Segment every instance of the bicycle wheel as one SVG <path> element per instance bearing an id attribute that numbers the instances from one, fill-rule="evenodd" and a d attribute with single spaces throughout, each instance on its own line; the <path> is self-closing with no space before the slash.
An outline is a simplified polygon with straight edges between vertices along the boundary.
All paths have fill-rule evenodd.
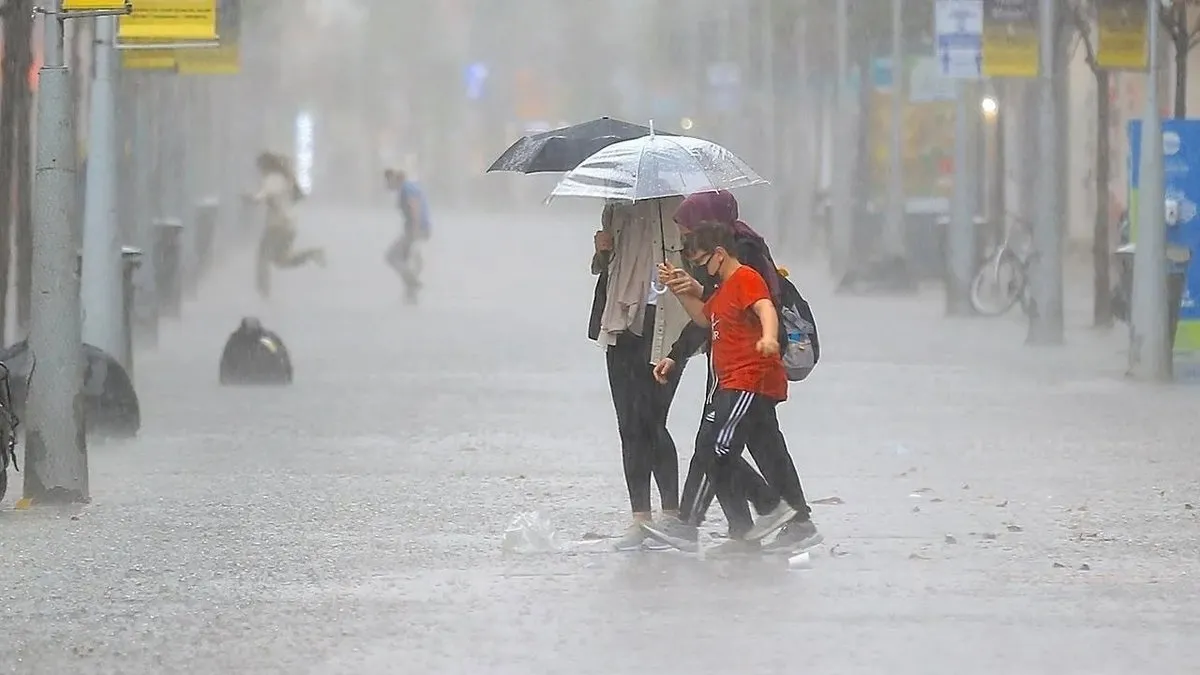
<path id="1" fill-rule="evenodd" d="M 970 300 L 975 311 L 984 316 L 999 316 L 1005 314 L 1020 299 L 1026 283 L 1025 274 L 1019 259 L 1012 251 L 1004 250 L 999 256 L 988 259 L 975 275 L 970 287 Z"/>

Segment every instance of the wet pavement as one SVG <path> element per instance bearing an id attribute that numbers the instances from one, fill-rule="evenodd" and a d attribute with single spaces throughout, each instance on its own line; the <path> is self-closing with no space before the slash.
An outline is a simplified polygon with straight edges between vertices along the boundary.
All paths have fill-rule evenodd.
<path id="1" fill-rule="evenodd" d="M 93 504 L 81 509 L 14 512 L 10 495 L 0 513 L 0 673 L 690 673 L 1191 673 L 1200 667 L 1200 459 L 1200 387 L 1155 388 L 1123 382 L 1120 335 L 1093 333 L 1072 313 L 1068 349 L 1027 350 L 1019 320 L 945 320 L 937 293 L 906 299 L 834 298 L 820 269 L 798 269 L 821 324 L 825 360 L 779 412 L 810 497 L 843 502 L 814 508 L 828 543 L 812 553 L 811 570 L 789 570 L 784 560 L 700 561 L 669 553 L 502 555 L 501 532 L 520 512 L 542 509 L 568 538 L 622 529 L 627 506 L 602 356 L 584 337 L 593 280 L 586 274 L 592 226 L 563 210 L 526 217 L 442 216 L 427 256 L 429 288 L 421 307 L 408 307 L 380 255 L 396 228 L 390 213 L 308 207 L 302 238 L 330 243 L 330 267 L 277 275 L 277 299 L 265 304 L 252 296 L 249 255 L 234 256 L 209 279 L 181 322 L 165 325 L 159 350 L 141 355 L 137 367 L 145 428 L 137 442 L 91 447 Z M 224 337 L 244 314 L 258 314 L 289 343 L 298 377 L 290 390 L 218 389 L 215 366 Z M 696 367 L 686 376 L 670 421 L 685 463 L 699 410 L 703 375 Z"/>

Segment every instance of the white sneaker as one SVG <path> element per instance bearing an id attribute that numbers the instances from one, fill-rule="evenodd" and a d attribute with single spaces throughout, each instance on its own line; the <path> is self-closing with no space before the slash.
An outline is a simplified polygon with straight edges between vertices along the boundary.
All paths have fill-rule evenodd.
<path id="1" fill-rule="evenodd" d="M 635 522 L 627 528 L 625 532 L 614 541 L 614 549 L 617 551 L 629 551 L 640 550 L 644 541 L 649 537 L 639 523 Z"/>

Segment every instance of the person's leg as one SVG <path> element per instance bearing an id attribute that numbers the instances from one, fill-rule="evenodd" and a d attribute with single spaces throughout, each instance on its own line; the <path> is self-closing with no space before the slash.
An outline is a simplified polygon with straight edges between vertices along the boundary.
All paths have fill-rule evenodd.
<path id="1" fill-rule="evenodd" d="M 386 264 L 394 270 L 403 280 L 404 276 L 404 258 L 406 254 L 405 242 L 404 237 L 398 237 L 388 248 L 385 253 L 384 257 Z"/>
<path id="2" fill-rule="evenodd" d="M 710 363 L 706 367 L 707 377 L 705 391 L 705 403 L 694 443 L 694 450 L 681 493 L 679 517 L 682 521 L 698 526 L 702 522 L 709 503 L 702 503 L 700 488 L 709 464 L 710 450 L 702 440 L 709 414 L 711 402 L 711 393 L 714 388 L 715 380 Z"/>
<path id="3" fill-rule="evenodd" d="M 621 336 L 617 343 L 606 350 L 606 362 L 610 387 L 622 449 L 623 468 L 635 525 L 617 543 L 617 548 L 633 548 L 639 546 L 646 535 L 637 525 L 651 518 L 651 454 L 638 423 L 638 384 L 633 366 L 637 366 L 637 344 L 633 343 L 625 336 Z"/>
<path id="4" fill-rule="evenodd" d="M 788 504 L 796 512 L 783 526 L 767 549 L 778 550 L 801 551 L 822 543 L 823 537 L 811 521 L 811 509 L 806 500 L 799 477 L 779 425 L 775 405 L 771 407 L 762 414 L 762 424 L 757 427 L 750 449 L 764 476 L 779 492 L 784 503 Z"/>
<path id="5" fill-rule="evenodd" d="M 704 441 L 712 446 L 712 463 L 708 472 L 712 485 L 711 489 L 724 510 L 729 526 L 731 537 L 740 539 L 750 529 L 752 522 L 749 506 L 744 497 L 735 487 L 735 467 L 745 446 L 747 434 L 759 397 L 751 392 L 721 389 L 714 393 L 710 412 L 712 435 Z M 702 488 L 702 496 L 707 491 Z"/>
<path id="6" fill-rule="evenodd" d="M 780 495 L 769 483 L 745 458 L 741 457 L 733 463 L 732 470 L 735 487 L 753 507 L 755 511 L 761 515 L 769 512 L 777 506 L 780 500 Z M 755 443 L 753 432 L 751 432 L 747 445 L 753 455 Z"/>
<path id="7" fill-rule="evenodd" d="M 756 424 L 750 436 L 749 451 L 761 470 L 763 477 L 785 502 L 797 511 L 797 518 L 804 519 L 811 511 L 807 503 L 797 471 L 787 448 L 786 441 L 780 429 L 776 411 L 776 404 L 762 406 L 755 418 Z"/>
<path id="8" fill-rule="evenodd" d="M 660 384 L 654 379 L 653 368 L 650 364 L 650 351 L 652 340 L 649 336 L 654 324 L 656 308 L 649 306 L 646 311 L 645 332 L 639 379 L 645 392 L 645 405 L 639 408 L 643 414 L 644 432 L 650 442 L 652 474 L 659 491 L 662 511 L 667 515 L 678 515 L 680 501 L 678 453 L 672 436 L 667 428 L 667 421 L 671 404 L 678 387 L 683 369 L 682 364 L 672 372 L 666 384 Z"/>

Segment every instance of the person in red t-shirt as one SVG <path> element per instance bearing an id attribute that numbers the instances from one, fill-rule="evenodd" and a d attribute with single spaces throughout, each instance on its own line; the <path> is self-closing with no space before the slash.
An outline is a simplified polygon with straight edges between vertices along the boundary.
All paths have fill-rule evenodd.
<path id="1" fill-rule="evenodd" d="M 705 222 L 695 229 L 689 239 L 688 256 L 697 271 L 714 277 L 720 286 L 706 302 L 695 291 L 697 284 L 682 270 L 666 266 L 660 267 L 660 273 L 695 323 L 711 329 L 712 361 L 718 385 L 707 409 L 697 440 L 698 448 L 711 451 L 714 461 L 707 473 L 730 522 L 731 533 L 752 546 L 799 516 L 805 522 L 796 524 L 811 529 L 811 539 L 820 538 L 815 527 L 805 516 L 809 511 L 800 482 L 794 471 L 763 471 L 780 483 L 771 485 L 783 499 L 776 508 L 749 527 L 734 524 L 732 516 L 740 510 L 730 507 L 737 498 L 730 461 L 740 455 L 750 434 L 775 441 L 751 448 L 751 453 L 759 467 L 791 463 L 786 444 L 779 430 L 775 407 L 787 398 L 788 381 L 780 353 L 778 316 L 764 278 L 752 268 L 741 264 L 734 254 L 734 231 L 723 223 Z"/>

